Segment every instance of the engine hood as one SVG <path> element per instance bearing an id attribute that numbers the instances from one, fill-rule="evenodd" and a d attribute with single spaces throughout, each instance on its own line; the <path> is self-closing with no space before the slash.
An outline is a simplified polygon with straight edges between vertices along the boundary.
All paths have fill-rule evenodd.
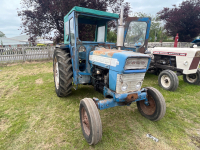
<path id="1" fill-rule="evenodd" d="M 137 57 L 143 58 L 145 57 L 150 59 L 150 56 L 145 54 L 133 52 L 132 51 L 118 50 L 110 49 L 100 48 L 96 50 L 90 52 L 89 59 L 90 63 L 101 67 L 109 69 L 115 71 L 120 72 L 124 72 L 124 68 L 127 58 L 133 57 Z"/>
<path id="2" fill-rule="evenodd" d="M 179 56 L 195 57 L 196 52 L 199 51 L 200 51 L 200 48 L 184 48 L 168 47 L 157 47 L 153 48 L 148 48 L 148 51 L 151 51 L 152 54 L 164 55 Z"/>

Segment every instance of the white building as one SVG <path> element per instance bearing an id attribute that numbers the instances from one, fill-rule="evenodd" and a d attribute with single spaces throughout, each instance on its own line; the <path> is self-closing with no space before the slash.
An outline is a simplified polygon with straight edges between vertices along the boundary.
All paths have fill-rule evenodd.
<path id="1" fill-rule="evenodd" d="M 28 39 L 31 37 L 28 35 L 21 35 L 19 36 L 8 38 L 6 36 L 0 37 L 0 46 L 1 48 L 3 44 L 3 47 L 14 47 L 28 45 L 32 45 L 30 41 L 29 43 Z M 47 40 L 49 39 L 44 39 L 41 37 L 37 37 L 37 38 L 34 44 L 35 45 L 39 43 L 40 44 L 53 44 L 53 41 Z"/>
<path id="2" fill-rule="evenodd" d="M 20 35 L 22 36 L 11 37 L 13 38 L 8 38 L 4 36 L 5 37 L 0 37 L 0 46 L 1 48 L 3 44 L 3 47 L 13 47 L 25 45 L 29 45 L 29 40 L 28 42 L 29 36 L 27 35 Z"/>

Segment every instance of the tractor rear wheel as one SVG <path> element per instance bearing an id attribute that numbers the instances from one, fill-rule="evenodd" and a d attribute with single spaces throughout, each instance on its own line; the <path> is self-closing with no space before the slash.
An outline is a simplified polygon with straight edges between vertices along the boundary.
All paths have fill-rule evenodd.
<path id="1" fill-rule="evenodd" d="M 65 52 L 65 51 L 58 48 L 54 51 L 53 60 L 53 67 L 54 77 L 55 89 L 57 96 L 62 97 L 69 95 L 71 93 L 72 83 L 72 79 L 73 73 L 72 69 L 71 58 L 69 57 L 69 53 Z"/>
<path id="2" fill-rule="evenodd" d="M 200 85 L 200 69 L 198 68 L 196 73 L 194 74 L 189 74 L 185 75 L 184 73 L 183 77 L 183 80 L 188 83 L 191 84 Z"/>
<path id="3" fill-rule="evenodd" d="M 145 100 L 139 101 L 137 101 L 137 105 L 138 109 L 141 114 L 142 115 L 148 119 L 152 121 L 157 121 L 163 118 L 165 114 L 166 110 L 166 107 L 165 100 L 162 94 L 156 89 L 152 87 L 146 87 L 147 91 L 148 106 L 146 103 L 145 105 Z"/>
<path id="4" fill-rule="evenodd" d="M 166 90 L 173 91 L 174 91 L 178 88 L 179 82 L 177 75 L 172 71 L 170 70 L 165 70 L 163 71 L 159 74 L 158 79 L 159 86 Z"/>
<path id="5" fill-rule="evenodd" d="M 101 140 L 102 136 L 102 126 L 101 119 L 99 113 L 99 112 L 96 105 L 92 99 L 90 98 L 85 98 L 81 100 L 79 110 L 80 117 L 80 121 L 82 129 L 83 136 L 84 136 L 89 145 L 94 145 L 98 143 Z"/>

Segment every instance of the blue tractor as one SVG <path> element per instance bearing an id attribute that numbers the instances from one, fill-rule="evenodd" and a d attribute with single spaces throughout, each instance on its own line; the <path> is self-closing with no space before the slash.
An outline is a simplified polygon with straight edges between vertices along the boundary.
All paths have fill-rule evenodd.
<path id="1" fill-rule="evenodd" d="M 53 62 L 54 77 L 55 89 L 57 96 L 61 97 L 69 95 L 73 85 L 76 89 L 78 84 L 89 84 L 94 86 L 94 89 L 100 92 L 104 95 L 105 99 L 101 100 L 97 98 L 85 98 L 80 101 L 80 107 L 79 111 L 80 115 L 80 119 L 83 135 L 88 143 L 91 145 L 97 144 L 102 138 L 102 124 L 98 109 L 101 110 L 117 106 L 129 106 L 136 101 L 139 112 L 145 117 L 153 121 L 158 121 L 165 115 L 166 109 L 165 100 L 162 95 L 157 89 L 150 87 L 142 88 L 142 84 L 144 79 L 145 74 L 148 69 L 151 59 L 149 55 L 143 54 L 147 48 L 151 19 L 149 18 L 142 18 L 130 17 L 125 20 L 125 27 L 123 24 L 123 9 L 122 7 L 120 20 L 118 14 L 85 8 L 75 6 L 64 18 L 64 44 L 59 45 L 54 51 Z M 109 23 L 115 23 L 117 26 L 117 43 L 111 43 L 107 42 L 107 31 Z"/>

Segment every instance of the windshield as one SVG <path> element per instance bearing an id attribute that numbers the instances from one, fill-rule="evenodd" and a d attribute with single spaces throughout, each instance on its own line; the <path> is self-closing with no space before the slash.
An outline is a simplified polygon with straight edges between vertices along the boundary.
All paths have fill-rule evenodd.
<path id="1" fill-rule="evenodd" d="M 124 46 L 127 47 L 140 47 L 144 45 L 145 39 L 146 34 L 147 24 L 146 22 L 140 22 L 132 21 L 129 25 L 129 26 L 126 36 Z"/>

